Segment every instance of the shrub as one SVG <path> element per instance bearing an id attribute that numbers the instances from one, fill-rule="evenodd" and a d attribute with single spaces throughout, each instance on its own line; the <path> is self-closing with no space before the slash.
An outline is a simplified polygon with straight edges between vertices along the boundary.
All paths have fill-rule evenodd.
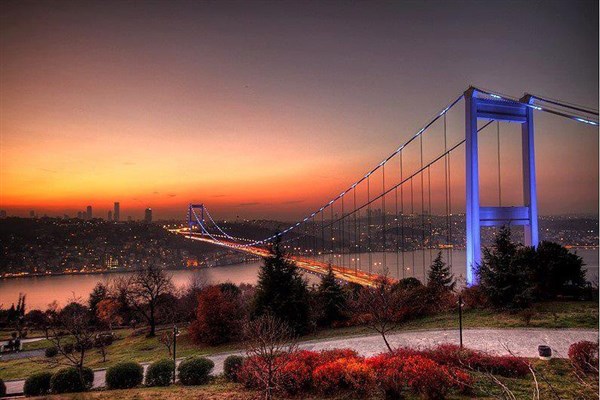
<path id="1" fill-rule="evenodd" d="M 287 394 L 294 395 L 309 390 L 312 383 L 312 369 L 310 365 L 303 360 L 293 358 L 284 363 L 281 369 L 280 385 Z"/>
<path id="2" fill-rule="evenodd" d="M 125 362 L 119 363 L 107 369 L 106 374 L 106 384 L 109 389 L 127 389 L 135 387 L 141 384 L 143 380 L 143 367 L 138 363 L 131 361 L 129 362 Z"/>
<path id="3" fill-rule="evenodd" d="M 47 394 L 50 390 L 50 382 L 52 377 L 52 373 L 48 372 L 42 372 L 31 375 L 25 381 L 23 389 L 25 396 L 39 396 Z"/>
<path id="4" fill-rule="evenodd" d="M 84 368 L 80 371 L 72 366 L 58 371 L 51 377 L 50 384 L 50 389 L 52 393 L 57 393 L 80 392 L 89 390 L 92 386 L 94 378 L 94 372 L 89 368 Z"/>
<path id="5" fill-rule="evenodd" d="M 326 363 L 317 367 L 313 372 L 313 378 L 315 387 L 322 392 L 326 394 L 333 394 L 337 393 L 341 390 L 348 390 L 360 395 L 364 395 L 374 388 L 375 380 L 375 375 L 372 368 L 360 358 L 352 357 L 350 358 L 341 358 L 331 362 Z"/>
<path id="6" fill-rule="evenodd" d="M 506 377 L 522 377 L 529 374 L 529 370 L 528 363 L 522 359 L 512 356 L 494 356 L 481 352 L 468 349 L 462 349 L 458 346 L 449 344 L 444 344 L 424 354 L 440 364 L 453 366 L 460 368 L 469 368 L 475 370 L 489 373 Z"/>
<path id="7" fill-rule="evenodd" d="M 192 357 L 181 362 L 178 368 L 180 382 L 184 385 L 199 385 L 207 383 L 209 379 L 209 375 L 214 367 L 214 362 L 204 357 Z"/>
<path id="8" fill-rule="evenodd" d="M 439 364 L 432 360 L 422 356 L 410 356 L 403 361 L 402 370 L 402 374 L 406 380 L 406 384 L 414 393 L 418 394 L 427 399 L 440 399 L 445 398 L 446 394 L 454 385 L 452 377 L 449 372 L 448 368 Z"/>
<path id="9" fill-rule="evenodd" d="M 598 361 L 599 347 L 598 342 L 582 341 L 570 345 L 568 355 L 575 368 L 583 372 L 594 372 L 598 375 Z"/>
<path id="10" fill-rule="evenodd" d="M 226 358 L 224 362 L 224 374 L 227 380 L 234 382 L 239 382 L 238 373 L 242 366 L 245 359 L 241 356 L 235 355 L 231 355 Z"/>
<path id="11" fill-rule="evenodd" d="M 53 346 L 45 349 L 45 356 L 49 358 L 51 357 L 55 357 L 58 353 L 58 349 L 54 346 Z"/>
<path id="12" fill-rule="evenodd" d="M 6 386 L 3 380 L 0 377 L 0 397 L 2 397 L 6 395 Z"/>
<path id="13" fill-rule="evenodd" d="M 146 374 L 146 385 L 151 386 L 167 386 L 171 384 L 173 378 L 174 364 L 173 360 L 169 359 L 161 359 L 151 364 L 148 368 Z"/>
<path id="14" fill-rule="evenodd" d="M 63 345 L 63 349 L 64 353 L 70 354 L 71 353 L 74 351 L 74 344 L 72 343 L 66 343 Z"/>

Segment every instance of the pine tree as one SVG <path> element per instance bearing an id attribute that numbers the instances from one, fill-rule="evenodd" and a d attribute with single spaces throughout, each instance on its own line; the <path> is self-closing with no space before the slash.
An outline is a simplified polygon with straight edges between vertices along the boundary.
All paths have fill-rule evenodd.
<path id="1" fill-rule="evenodd" d="M 442 253 L 438 251 L 438 254 L 431 266 L 428 275 L 428 286 L 433 288 L 447 290 L 453 290 L 456 284 L 454 277 L 449 268 L 443 260 L 442 257 Z"/>
<path id="2" fill-rule="evenodd" d="M 493 306 L 498 308 L 515 309 L 527 307 L 533 299 L 533 289 L 530 265 L 535 261 L 535 250 L 518 245 L 511 240 L 511 232 L 509 228 L 503 227 L 495 239 L 494 245 L 490 248 L 484 248 L 482 262 L 477 271 L 481 287 Z"/>
<path id="3" fill-rule="evenodd" d="M 343 320 L 346 317 L 344 312 L 347 304 L 347 299 L 343 289 L 336 279 L 331 264 L 329 264 L 327 274 L 322 277 L 317 291 L 317 295 L 321 309 L 319 319 L 319 323 L 325 326 L 329 326 L 334 322 Z"/>
<path id="4" fill-rule="evenodd" d="M 257 287 L 254 300 L 253 317 L 269 314 L 285 322 L 297 334 L 304 334 L 309 328 L 309 293 L 307 284 L 293 261 L 286 259 L 280 245 L 280 239 L 277 239 L 271 248 L 271 254 L 264 259 L 264 263 L 259 272 Z"/>

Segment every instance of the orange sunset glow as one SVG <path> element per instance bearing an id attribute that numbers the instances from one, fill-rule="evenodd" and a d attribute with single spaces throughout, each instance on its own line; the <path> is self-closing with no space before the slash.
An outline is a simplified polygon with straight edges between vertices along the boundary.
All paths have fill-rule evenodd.
<path id="1" fill-rule="evenodd" d="M 597 59 L 576 57 L 591 44 L 577 36 L 555 40 L 569 66 L 555 74 L 540 76 L 535 67 L 555 53 L 537 34 L 531 37 L 539 51 L 527 57 L 506 47 L 524 32 L 504 35 L 493 51 L 476 46 L 458 58 L 452 53 L 457 44 L 486 23 L 475 20 L 461 31 L 444 23 L 433 33 L 426 28 L 427 11 L 416 8 L 393 17 L 384 14 L 350 32 L 344 27 L 365 9 L 331 10 L 330 18 L 298 6 L 299 17 L 284 25 L 277 21 L 289 11 L 284 7 L 257 7 L 248 13 L 209 3 L 194 4 L 196 19 L 164 2 L 150 4 L 141 11 L 131 2 L 117 10 L 101 3 L 72 4 L 68 12 L 46 1 L 22 7 L 7 7 L 2 16 L 0 95 L 1 169 L 0 207 L 10 214 L 25 216 L 33 209 L 40 215 L 71 215 L 91 204 L 96 214 L 104 217 L 114 201 L 120 201 L 124 214 L 140 218 L 145 207 L 153 207 L 158 218 L 182 218 L 188 202 L 205 202 L 222 217 L 276 218 L 291 219 L 302 216 L 344 189 L 407 140 L 436 113 L 474 82 L 519 96 L 524 92 L 560 93 L 578 103 L 597 104 Z M 538 167 L 541 213 L 569 212 L 576 207 L 586 212 L 595 212 L 598 200 L 598 136 L 571 121 L 558 121 L 544 115 L 538 125 Z M 496 159 L 492 149 L 482 160 L 482 189 L 495 190 Z M 455 204 L 460 208 L 464 161 L 462 152 L 453 159 L 453 178 L 457 183 Z M 519 156 L 518 136 L 507 137 L 504 164 L 508 169 Z M 451 115 L 453 142 L 464 136 L 464 114 Z M 503 192 L 517 202 L 521 183 L 507 180 Z M 422 46 L 408 38 L 401 43 L 385 39 L 409 33 L 430 45 Z M 561 76 L 577 79 L 590 84 L 570 85 Z M 520 62 L 498 64 L 498 59 L 509 57 Z M 573 199 L 566 187 L 577 189 L 581 195 Z M 461 15 L 460 5 L 446 11 Z M 443 58 L 445 68 L 434 68 Z M 434 193 L 444 183 L 434 182 Z M 586 36 L 585 25 L 576 34 Z M 519 169 L 510 175 L 519 179 Z"/>

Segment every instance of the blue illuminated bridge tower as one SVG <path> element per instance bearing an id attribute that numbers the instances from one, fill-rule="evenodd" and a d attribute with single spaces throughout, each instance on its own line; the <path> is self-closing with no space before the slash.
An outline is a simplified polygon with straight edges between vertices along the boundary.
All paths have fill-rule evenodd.
<path id="1" fill-rule="evenodd" d="M 532 98 L 528 95 L 520 99 L 520 102 L 505 100 L 493 95 L 489 98 L 479 98 L 477 89 L 472 87 L 465 92 L 465 104 L 466 122 L 465 127 L 466 143 L 466 238 L 467 284 L 472 285 L 478 283 L 477 269 L 481 262 L 481 226 L 489 226 L 520 225 L 524 226 L 525 244 L 529 246 L 538 246 L 538 220 L 534 141 L 533 107 L 527 105 L 532 103 Z M 522 136 L 523 205 L 516 207 L 480 207 L 478 157 L 478 124 L 479 119 L 509 122 L 521 124 Z"/>

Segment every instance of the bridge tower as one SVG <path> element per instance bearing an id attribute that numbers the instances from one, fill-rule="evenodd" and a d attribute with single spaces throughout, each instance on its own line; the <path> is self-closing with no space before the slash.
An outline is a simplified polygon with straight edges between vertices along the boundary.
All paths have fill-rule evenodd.
<path id="1" fill-rule="evenodd" d="M 532 102 L 531 96 L 525 96 L 519 102 L 500 99 L 499 95 L 491 95 L 491 99 L 478 97 L 478 90 L 471 86 L 465 93 L 465 100 L 466 122 L 465 126 L 466 142 L 466 234 L 467 248 L 466 252 L 467 270 L 467 286 L 478 284 L 477 269 L 481 262 L 481 226 L 487 226 L 520 225 L 524 226 L 525 236 L 525 244 L 531 246 L 538 246 L 538 222 L 534 140 L 533 108 L 526 105 Z M 513 207 L 481 207 L 479 192 L 478 145 L 478 127 L 477 123 L 479 119 L 519 123 L 522 128 L 523 198 L 523 206 Z"/>
<path id="2" fill-rule="evenodd" d="M 200 220 L 203 225 L 204 221 L 204 205 L 202 204 L 189 204 L 188 211 L 188 222 L 189 234 L 191 235 L 193 227 L 195 226 L 199 226 L 201 228 L 198 222 L 194 216 L 195 210 L 196 209 L 200 209 L 201 214 L 200 219 Z"/>

